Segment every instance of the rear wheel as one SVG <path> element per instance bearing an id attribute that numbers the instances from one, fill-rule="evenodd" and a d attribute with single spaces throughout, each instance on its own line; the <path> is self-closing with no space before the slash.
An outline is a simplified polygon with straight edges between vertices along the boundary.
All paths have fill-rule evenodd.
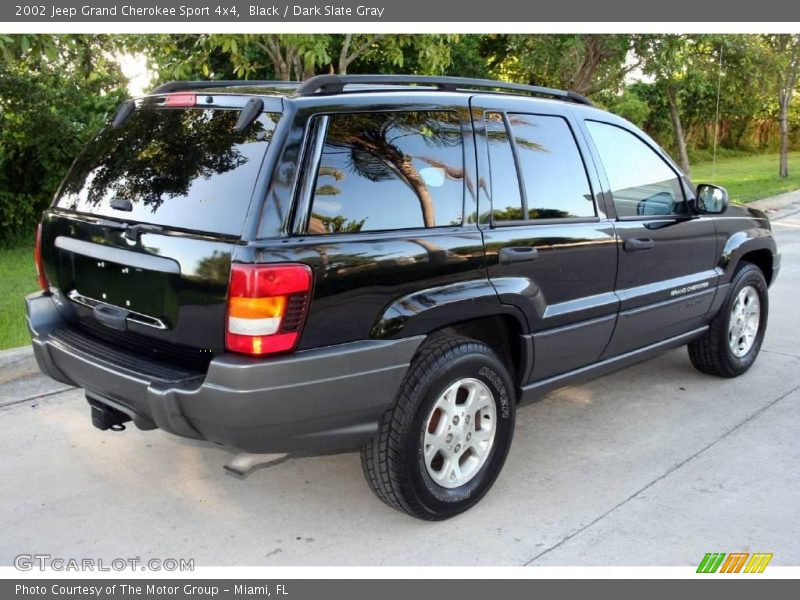
<path id="1" fill-rule="evenodd" d="M 726 299 L 717 315 L 713 319 L 707 332 L 688 346 L 690 359 L 695 367 L 702 372 L 729 378 L 743 374 L 752 366 L 760 350 L 767 324 L 768 310 L 768 290 L 766 281 L 762 272 L 757 266 L 746 262 L 741 264 L 732 281 Z"/>
<path id="2" fill-rule="evenodd" d="M 411 365 L 391 409 L 385 413 L 376 436 L 362 449 L 362 464 L 368 483 L 378 498 L 390 506 L 416 517 L 429 520 L 446 519 L 466 510 L 478 502 L 493 484 L 504 462 L 512 440 L 515 411 L 514 386 L 506 368 L 488 346 L 475 340 L 458 336 L 436 336 L 423 345 Z"/>

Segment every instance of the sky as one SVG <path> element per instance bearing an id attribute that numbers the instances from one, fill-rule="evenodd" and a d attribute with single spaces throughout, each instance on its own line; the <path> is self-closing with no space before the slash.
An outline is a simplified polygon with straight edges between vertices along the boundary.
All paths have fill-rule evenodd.
<path id="1" fill-rule="evenodd" d="M 145 56 L 141 54 L 125 54 L 116 56 L 123 74 L 129 79 L 128 88 L 131 96 L 140 96 L 151 88 L 150 82 L 152 74 L 147 68 Z"/>

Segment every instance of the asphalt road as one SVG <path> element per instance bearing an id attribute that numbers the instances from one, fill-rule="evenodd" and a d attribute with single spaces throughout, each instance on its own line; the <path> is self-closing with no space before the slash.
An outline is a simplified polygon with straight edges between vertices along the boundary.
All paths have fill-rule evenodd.
<path id="1" fill-rule="evenodd" d="M 100 432 L 91 426 L 83 393 L 35 375 L 26 354 L 6 353 L 0 373 L 0 479 L 3 489 L 0 516 L 0 564 L 8 566 L 19 553 L 47 553 L 59 557 L 127 558 L 194 558 L 197 565 L 474 565 L 697 565 L 706 552 L 774 552 L 773 565 L 800 565 L 800 318 L 800 205 L 792 205 L 774 225 L 783 257 L 783 269 L 772 290 L 769 328 L 761 356 L 748 374 L 736 380 L 720 380 L 694 371 L 683 348 L 584 385 L 563 389 L 519 412 L 516 435 L 508 461 L 493 490 L 474 510 L 444 523 L 422 523 L 384 507 L 367 489 L 356 454 L 290 460 L 240 480 L 224 473 L 221 466 L 233 455 L 221 449 L 180 439 L 158 431 Z"/>

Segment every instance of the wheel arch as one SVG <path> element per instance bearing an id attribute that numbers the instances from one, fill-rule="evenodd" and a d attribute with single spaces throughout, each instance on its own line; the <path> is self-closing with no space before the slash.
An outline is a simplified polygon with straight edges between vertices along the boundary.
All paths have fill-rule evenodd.
<path id="1" fill-rule="evenodd" d="M 519 308 L 501 303 L 494 288 L 487 279 L 460 282 L 423 290 L 398 298 L 385 307 L 376 320 L 370 334 L 372 338 L 384 339 L 420 335 L 430 336 L 439 333 L 447 333 L 469 337 L 484 342 L 494 350 L 507 367 L 517 385 L 527 380 L 533 360 L 533 347 L 526 318 Z"/>
<path id="2" fill-rule="evenodd" d="M 773 254 L 765 248 L 746 251 L 739 260 L 737 266 L 743 262 L 747 262 L 755 265 L 761 270 L 766 280 L 768 285 L 771 285 L 774 273 L 773 260 Z"/>
<path id="3" fill-rule="evenodd" d="M 775 260 L 777 253 L 777 246 L 770 230 L 762 228 L 753 228 L 734 233 L 727 239 L 721 254 L 719 265 L 725 273 L 724 283 L 730 282 L 741 262 L 745 261 L 756 265 L 763 273 L 768 285 L 773 282 L 775 271 Z"/>
<path id="4" fill-rule="evenodd" d="M 478 340 L 489 346 L 508 369 L 515 384 L 519 388 L 526 379 L 533 361 L 533 348 L 529 337 L 524 334 L 519 322 L 507 314 L 497 314 L 463 321 L 446 326 L 432 333 L 459 335 Z"/>

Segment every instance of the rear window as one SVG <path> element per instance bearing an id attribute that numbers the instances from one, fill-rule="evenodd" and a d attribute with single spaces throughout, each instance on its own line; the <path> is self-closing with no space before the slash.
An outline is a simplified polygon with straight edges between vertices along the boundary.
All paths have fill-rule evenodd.
<path id="1" fill-rule="evenodd" d="M 55 206 L 76 212 L 227 235 L 240 235 L 263 158 L 279 114 L 263 114 L 246 130 L 240 133 L 233 130 L 240 111 L 225 109 L 167 109 L 140 107 L 118 128 L 105 128 L 76 160 L 62 187 Z M 133 210 L 120 210 L 110 205 L 125 206 L 130 201 Z"/>

